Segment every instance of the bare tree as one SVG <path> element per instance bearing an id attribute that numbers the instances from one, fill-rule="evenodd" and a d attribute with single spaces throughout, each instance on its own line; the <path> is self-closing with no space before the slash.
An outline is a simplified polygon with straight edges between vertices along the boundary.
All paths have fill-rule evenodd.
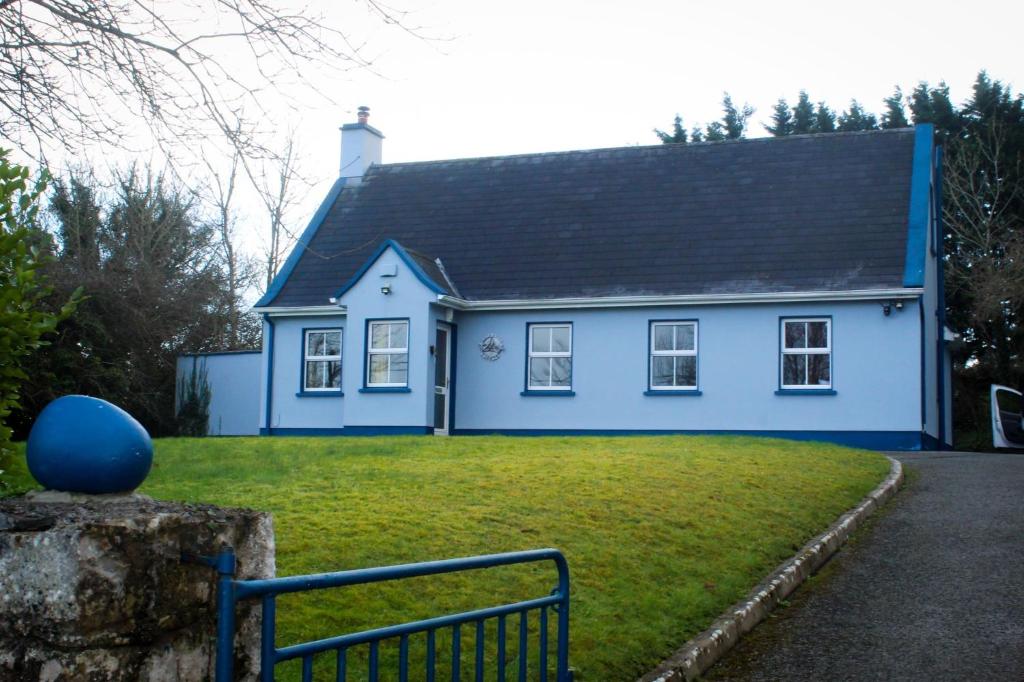
<path id="1" fill-rule="evenodd" d="M 946 277 L 948 297 L 964 308 L 969 326 L 969 332 L 994 359 L 994 366 L 1000 375 L 1007 376 L 1015 352 L 1010 332 L 1019 325 L 1024 315 L 1024 226 L 1019 209 L 1024 199 L 1024 186 L 1021 182 L 1022 160 L 1009 153 L 1008 131 L 1004 123 L 994 120 L 971 136 L 950 138 L 944 192 L 944 219 L 950 234 Z"/>
<path id="2" fill-rule="evenodd" d="M 207 159 L 203 159 L 210 177 L 203 201 L 212 207 L 214 215 L 213 221 L 216 232 L 216 244 L 224 270 L 226 280 L 224 288 L 223 341 L 228 348 L 235 349 L 256 344 L 258 340 L 259 323 L 251 319 L 254 314 L 245 310 L 244 295 L 259 279 L 260 270 L 254 259 L 239 248 L 237 233 L 237 216 L 234 204 L 241 156 L 236 150 L 226 170 L 218 168 Z"/>
<path id="3" fill-rule="evenodd" d="M 96 144 L 123 149 L 131 142 L 125 131 L 140 120 L 167 155 L 177 143 L 198 144 L 217 132 L 240 154 L 243 165 L 272 153 L 261 140 L 263 115 L 247 120 L 241 112 L 266 113 L 261 104 L 269 91 L 291 82 L 307 85 L 302 72 L 316 66 L 332 71 L 372 67 L 363 47 L 304 6 L 265 0 L 0 0 L 0 136 L 33 156 L 44 156 L 47 148 L 79 149 Z M 367 12 L 379 21 L 414 34 L 419 30 L 406 25 L 406 14 L 372 0 L 360 0 Z"/>
<path id="4" fill-rule="evenodd" d="M 297 235 L 288 226 L 290 215 L 301 199 L 300 192 L 311 184 L 299 172 L 298 168 L 300 160 L 294 130 L 286 135 L 282 146 L 272 158 L 263 162 L 255 183 L 257 192 L 266 210 L 269 229 L 265 243 L 265 290 L 269 288 L 283 261 L 297 239 Z"/>

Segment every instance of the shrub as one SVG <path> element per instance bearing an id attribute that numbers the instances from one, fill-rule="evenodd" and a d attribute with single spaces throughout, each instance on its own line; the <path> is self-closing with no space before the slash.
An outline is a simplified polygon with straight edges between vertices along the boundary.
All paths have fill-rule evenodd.
<path id="1" fill-rule="evenodd" d="M 44 170 L 33 182 L 28 168 L 12 163 L 7 150 L 0 150 L 0 463 L 11 454 L 11 430 L 6 421 L 13 408 L 19 407 L 19 391 L 27 377 L 20 362 L 35 349 L 46 344 L 44 336 L 53 331 L 59 321 L 72 313 L 82 295 L 79 289 L 56 313 L 46 308 L 43 299 L 51 292 L 40 269 L 49 257 L 45 252 L 46 236 L 36 225 L 40 197 L 45 190 L 49 176 Z"/>
<path id="2" fill-rule="evenodd" d="M 188 377 L 182 376 L 178 381 L 178 403 L 177 419 L 179 435 L 197 437 L 206 436 L 208 432 L 209 408 L 211 397 L 211 391 L 208 380 L 208 371 L 204 361 L 194 362 Z"/>

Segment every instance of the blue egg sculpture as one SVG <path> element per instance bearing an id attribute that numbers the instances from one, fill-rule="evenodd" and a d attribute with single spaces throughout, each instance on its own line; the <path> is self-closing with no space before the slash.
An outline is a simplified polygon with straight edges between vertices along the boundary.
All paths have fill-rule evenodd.
<path id="1" fill-rule="evenodd" d="M 129 492 L 138 487 L 148 475 L 152 464 L 153 452 L 152 440 L 143 426 L 123 409 L 102 399 L 80 395 L 69 395 L 54 400 L 43 409 L 30 431 L 26 451 L 28 468 L 33 477 L 47 489 L 72 492 L 98 494 Z"/>

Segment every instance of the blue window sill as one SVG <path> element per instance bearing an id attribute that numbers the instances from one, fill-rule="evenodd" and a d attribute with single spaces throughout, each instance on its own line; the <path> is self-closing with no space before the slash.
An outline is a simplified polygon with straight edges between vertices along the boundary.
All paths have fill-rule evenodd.
<path id="1" fill-rule="evenodd" d="M 651 389 L 644 392 L 644 396 L 652 396 L 656 397 L 667 396 L 673 396 L 677 397 L 682 396 L 698 396 L 702 395 L 702 391 L 697 389 L 679 390 L 655 390 Z"/>
<path id="2" fill-rule="evenodd" d="M 779 389 L 775 391 L 775 395 L 791 396 L 796 395 L 814 395 L 818 396 L 829 395 L 837 395 L 836 391 L 832 389 Z"/>
<path id="3" fill-rule="evenodd" d="M 319 398 L 342 397 L 344 396 L 343 392 L 339 390 L 340 391 L 300 391 L 296 393 L 296 397 L 314 397 Z"/>
<path id="4" fill-rule="evenodd" d="M 571 397 L 576 395 L 574 390 L 525 390 L 520 393 L 521 396 L 528 397 Z"/>
<path id="5" fill-rule="evenodd" d="M 364 387 L 359 389 L 359 393 L 410 393 L 411 389 L 407 387 Z"/>

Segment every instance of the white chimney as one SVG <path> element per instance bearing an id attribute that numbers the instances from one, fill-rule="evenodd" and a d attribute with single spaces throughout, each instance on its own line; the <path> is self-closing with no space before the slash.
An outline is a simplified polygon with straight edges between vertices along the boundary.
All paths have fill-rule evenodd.
<path id="1" fill-rule="evenodd" d="M 346 124 L 342 126 L 340 177 L 356 180 L 362 177 L 370 166 L 374 164 L 380 164 L 382 159 L 382 141 L 384 137 L 381 132 L 368 124 L 369 108 L 361 105 L 358 109 L 358 122 Z"/>

